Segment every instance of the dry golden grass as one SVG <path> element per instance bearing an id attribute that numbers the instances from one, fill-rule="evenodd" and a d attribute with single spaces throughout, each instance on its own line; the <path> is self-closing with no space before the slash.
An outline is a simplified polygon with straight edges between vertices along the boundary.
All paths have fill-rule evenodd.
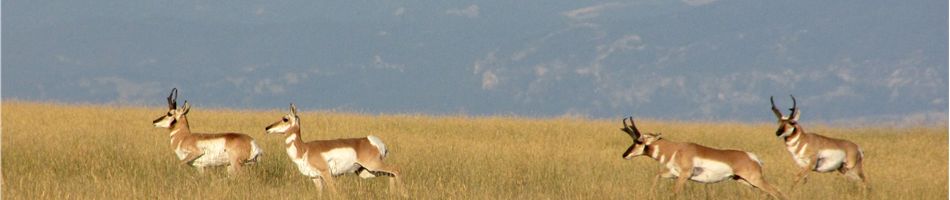
<path id="1" fill-rule="evenodd" d="M 200 175 L 192 168 L 180 165 L 168 143 L 168 130 L 151 127 L 151 120 L 166 112 L 162 107 L 145 108 L 56 104 L 7 101 L 2 104 L 2 194 L 4 199 L 190 199 L 199 197 L 212 199 L 313 198 L 317 194 L 311 182 L 299 174 L 284 152 L 281 135 L 264 135 L 263 127 L 285 115 L 285 108 L 264 111 L 213 110 L 195 106 L 188 116 L 194 132 L 243 132 L 255 138 L 265 151 L 262 162 L 246 168 L 242 176 L 229 178 L 223 168 L 213 168 Z M 650 197 L 648 190 L 658 166 L 654 160 L 642 157 L 629 161 L 621 159 L 621 154 L 631 143 L 629 137 L 619 131 L 621 120 L 553 119 L 531 119 L 507 117 L 479 117 L 403 115 L 373 115 L 321 112 L 304 112 L 301 117 L 304 140 L 358 137 L 373 134 L 381 137 L 392 151 L 386 162 L 400 167 L 412 199 L 623 199 Z M 947 126 L 898 128 L 845 128 L 810 126 L 805 119 L 806 129 L 830 136 L 849 139 L 862 146 L 866 153 L 866 170 L 871 182 L 871 199 L 948 199 L 948 131 Z M 775 124 L 763 124 L 681 122 L 638 120 L 638 125 L 643 131 L 662 132 L 667 139 L 694 142 L 713 147 L 740 149 L 756 153 L 765 163 L 765 177 L 794 199 L 862 199 L 858 185 L 836 174 L 811 174 L 808 183 L 791 192 L 787 191 L 797 167 L 774 135 Z M 764 199 L 767 195 L 731 181 L 705 185 L 691 182 L 680 196 L 689 199 L 707 198 L 722 199 Z M 390 199 L 386 178 L 362 180 L 353 175 L 337 178 L 342 197 L 357 199 Z M 669 198 L 673 180 L 661 180 L 659 190 L 661 199 Z M 766 109 L 762 117 L 772 117 Z"/>

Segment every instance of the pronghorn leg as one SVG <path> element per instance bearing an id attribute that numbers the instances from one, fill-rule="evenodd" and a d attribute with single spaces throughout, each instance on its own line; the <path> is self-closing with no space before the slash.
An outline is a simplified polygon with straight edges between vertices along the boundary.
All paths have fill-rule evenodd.
<path id="1" fill-rule="evenodd" d="M 710 196 L 708 186 L 710 184 L 703 184 L 703 192 L 705 193 L 705 197 L 703 198 L 707 199 L 711 199 Z"/>
<path id="2" fill-rule="evenodd" d="M 661 177 L 666 178 L 671 178 L 675 176 L 670 172 L 669 168 L 661 167 L 660 166 L 659 171 L 655 176 L 651 187 L 650 192 L 655 200 L 657 197 L 656 189 L 659 181 Z"/>
<path id="3" fill-rule="evenodd" d="M 809 166 L 805 166 L 807 167 L 802 167 L 800 171 L 797 173 L 795 178 L 791 186 L 790 191 L 794 191 L 795 188 L 799 181 L 800 181 L 804 178 L 805 179 L 807 179 L 807 173 L 810 169 Z"/>
<path id="4" fill-rule="evenodd" d="M 686 182 L 691 175 L 692 170 L 692 166 L 688 167 L 684 167 L 679 169 L 679 176 L 678 176 L 675 184 L 673 190 L 674 196 L 677 196 L 679 192 L 683 190 L 683 186 L 684 187 Z"/>
<path id="5" fill-rule="evenodd" d="M 237 151 L 228 151 L 230 160 L 230 164 L 228 167 L 228 171 L 230 175 L 234 175 L 239 174 L 246 160 L 250 159 L 248 157 L 249 155 L 244 154 Z"/>
<path id="6" fill-rule="evenodd" d="M 318 193 L 322 194 L 324 186 L 322 178 L 318 177 L 316 178 L 312 178 L 312 180 L 318 192 Z"/>
<path id="7" fill-rule="evenodd" d="M 186 165 L 191 165 L 192 162 L 201 156 L 205 154 L 203 153 L 195 153 L 199 151 L 192 151 L 188 153 L 188 154 L 183 160 L 182 158 L 181 164 Z"/>
<path id="8" fill-rule="evenodd" d="M 390 183 L 390 194 L 398 194 L 404 197 L 408 197 L 408 193 L 404 187 L 401 180 L 399 171 L 396 167 L 391 165 L 387 165 L 381 162 L 374 162 L 370 161 L 372 162 L 358 163 L 362 166 L 367 170 L 375 174 L 382 173 L 391 176 L 389 181 Z"/>
<path id="9" fill-rule="evenodd" d="M 192 162 L 204 154 L 192 153 L 195 151 L 193 151 L 189 153 L 186 158 L 181 161 L 181 164 L 184 165 L 188 166 L 192 166 Z M 194 166 L 196 167 L 199 174 L 204 174 L 204 167 L 202 167 Z"/>
<path id="10" fill-rule="evenodd" d="M 859 181 L 859 184 L 861 188 L 861 192 L 865 195 L 869 192 L 869 188 L 867 178 L 864 173 L 863 169 L 862 164 L 859 163 L 853 166 L 846 166 L 839 169 L 839 172 L 843 174 L 845 177 L 855 181 Z"/>
<path id="11" fill-rule="evenodd" d="M 243 166 L 242 162 L 240 160 L 236 159 L 232 159 L 228 168 L 229 175 L 237 175 L 241 170 Z"/>
<path id="12" fill-rule="evenodd" d="M 779 199 L 788 199 L 788 197 L 784 195 L 781 191 L 767 183 L 761 175 L 750 174 L 743 177 L 739 180 L 743 180 L 751 186 L 762 190 L 769 194 L 772 198 Z"/>
<path id="13" fill-rule="evenodd" d="M 338 194 L 337 190 L 335 186 L 334 179 L 332 175 L 328 169 L 320 172 L 322 179 L 325 183 L 326 187 L 330 190 L 331 194 L 335 195 Z"/>

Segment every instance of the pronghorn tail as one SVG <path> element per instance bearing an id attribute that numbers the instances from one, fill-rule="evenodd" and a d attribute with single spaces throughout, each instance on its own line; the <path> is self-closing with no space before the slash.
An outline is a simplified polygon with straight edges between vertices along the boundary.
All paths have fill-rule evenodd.
<path id="1" fill-rule="evenodd" d="M 263 150 L 257 145 L 256 141 L 252 140 L 251 139 L 250 145 L 251 143 L 251 153 L 247 161 L 249 163 L 254 163 L 258 162 L 260 157 L 263 153 Z"/>
<path id="2" fill-rule="evenodd" d="M 380 159 L 387 157 L 388 151 L 386 147 L 386 146 L 381 139 L 373 135 L 370 135 L 366 137 L 373 146 L 377 147 L 380 153 Z"/>

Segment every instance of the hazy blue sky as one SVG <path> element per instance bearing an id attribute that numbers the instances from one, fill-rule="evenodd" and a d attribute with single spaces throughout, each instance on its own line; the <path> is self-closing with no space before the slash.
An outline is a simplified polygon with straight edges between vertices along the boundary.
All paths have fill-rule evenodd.
<path id="1" fill-rule="evenodd" d="M 878 0 L 811 1 L 791 0 L 765 1 L 752 0 L 524 1 L 309 1 L 299 0 L 244 2 L 224 1 L 44 1 L 8 0 L 2 1 L 2 99 L 11 99 L 161 106 L 170 88 L 178 87 L 182 99 L 193 103 L 196 108 L 225 107 L 233 108 L 282 109 L 291 101 L 307 111 L 319 109 L 373 113 L 407 113 L 539 116 L 577 115 L 598 118 L 619 118 L 626 115 L 658 119 L 773 121 L 768 99 L 774 94 L 783 108 L 791 105 L 788 93 L 797 95 L 805 120 L 846 123 L 921 121 L 946 121 L 948 108 L 948 27 L 947 0 L 913 0 L 897 2 Z"/>

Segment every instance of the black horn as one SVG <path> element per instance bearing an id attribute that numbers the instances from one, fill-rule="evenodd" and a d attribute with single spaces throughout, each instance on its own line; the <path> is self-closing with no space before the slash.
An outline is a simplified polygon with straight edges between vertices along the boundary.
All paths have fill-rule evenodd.
<path id="1" fill-rule="evenodd" d="M 631 123 L 631 128 L 636 136 L 636 138 L 638 138 L 642 135 L 641 134 L 637 127 L 636 126 L 634 121 L 632 117 L 629 118 L 629 119 Z"/>
<path id="2" fill-rule="evenodd" d="M 167 98 L 167 102 L 170 110 L 171 109 L 176 109 L 176 107 L 177 101 L 176 103 L 177 97 L 177 88 L 173 88 L 171 91 L 170 95 Z"/>
<path id="3" fill-rule="evenodd" d="M 783 115 L 782 115 L 781 111 L 777 108 L 774 102 L 774 96 L 770 96 L 771 108 L 771 109 L 777 118 L 781 119 Z"/>
<path id="4" fill-rule="evenodd" d="M 793 101 L 793 105 L 791 109 L 791 113 L 789 117 L 790 119 L 798 121 L 798 116 L 800 113 L 798 108 L 797 107 L 797 102 L 794 96 L 792 95 L 790 95 L 790 96 Z"/>

